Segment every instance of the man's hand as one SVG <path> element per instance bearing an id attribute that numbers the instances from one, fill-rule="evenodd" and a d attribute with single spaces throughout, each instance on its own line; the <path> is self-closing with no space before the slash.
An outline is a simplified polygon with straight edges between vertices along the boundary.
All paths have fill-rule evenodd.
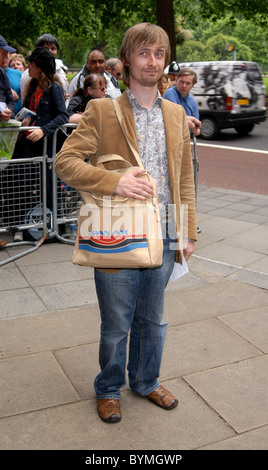
<path id="1" fill-rule="evenodd" d="M 143 200 L 152 196 L 153 194 L 153 188 L 151 184 L 144 179 L 138 177 L 144 174 L 146 170 L 142 169 L 137 169 L 132 172 L 128 173 L 124 173 L 121 177 L 115 189 L 115 193 L 120 196 L 131 197 L 137 199 L 141 199 Z"/>
<path id="2" fill-rule="evenodd" d="M 7 106 L 5 110 L 3 113 L 0 113 L 0 119 L 5 122 L 9 121 L 9 119 L 10 119 L 12 115 L 12 112 Z"/>
<path id="3" fill-rule="evenodd" d="M 186 116 L 187 121 L 190 132 L 192 133 L 196 136 L 200 135 L 201 123 L 198 119 L 192 116 Z"/>
<path id="4" fill-rule="evenodd" d="M 195 250 L 194 242 L 190 241 L 188 241 L 186 246 L 183 250 L 183 252 L 186 262 L 194 252 Z"/>

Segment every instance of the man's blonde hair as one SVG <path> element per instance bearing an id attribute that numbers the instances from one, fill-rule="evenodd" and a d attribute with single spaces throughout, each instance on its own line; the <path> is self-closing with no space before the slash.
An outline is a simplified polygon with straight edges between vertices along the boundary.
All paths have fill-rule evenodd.
<path id="1" fill-rule="evenodd" d="M 120 56 L 123 63 L 123 81 L 125 85 L 129 85 L 129 66 L 130 54 L 138 47 L 143 44 L 150 45 L 157 44 L 164 49 L 165 55 L 165 67 L 167 66 L 170 60 L 170 44 L 169 39 L 167 34 L 161 27 L 154 24 L 148 23 L 140 23 L 130 27 L 126 32 L 122 44 L 120 52 Z"/>

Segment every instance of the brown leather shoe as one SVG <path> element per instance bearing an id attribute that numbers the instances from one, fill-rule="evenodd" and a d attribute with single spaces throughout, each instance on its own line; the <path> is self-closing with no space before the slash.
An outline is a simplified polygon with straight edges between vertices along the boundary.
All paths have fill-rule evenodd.
<path id="1" fill-rule="evenodd" d="M 122 416 L 121 417 L 120 403 L 118 399 L 98 399 L 97 408 L 98 413 L 101 419 L 106 422 L 109 423 L 116 423 L 120 421 Z"/>
<path id="2" fill-rule="evenodd" d="M 174 396 L 167 390 L 161 385 L 158 388 L 148 395 L 147 394 L 147 398 L 155 404 L 167 410 L 170 410 L 174 408 L 178 405 L 178 401 L 175 396 Z"/>

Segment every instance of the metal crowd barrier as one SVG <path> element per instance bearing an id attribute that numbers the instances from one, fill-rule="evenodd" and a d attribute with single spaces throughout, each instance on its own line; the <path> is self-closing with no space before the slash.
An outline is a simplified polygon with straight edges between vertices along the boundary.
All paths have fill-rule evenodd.
<path id="1" fill-rule="evenodd" d="M 76 225 L 78 217 L 78 213 L 82 202 L 82 199 L 79 191 L 71 187 L 57 177 L 54 170 L 54 166 L 57 150 L 58 133 L 63 131 L 67 134 L 72 130 L 77 127 L 77 124 L 67 124 L 56 130 L 53 140 L 53 155 L 50 162 L 53 166 L 53 221 L 53 235 L 61 242 L 74 245 L 75 241 L 75 234 L 72 232 L 71 227 Z"/>
<path id="2" fill-rule="evenodd" d="M 47 140 L 45 136 L 42 155 L 30 159 L 14 158 L 7 160 L 0 158 L 0 234 L 7 234 L 8 242 L 0 252 L 8 253 L 8 258 L 0 261 L 0 267 L 38 249 L 48 239 L 55 238 L 64 243 L 74 244 L 75 241 L 70 230 L 71 225 L 77 223 L 78 213 L 81 201 L 81 197 L 79 191 L 70 187 L 56 176 L 54 170 L 54 164 L 58 148 L 58 137 L 60 131 L 62 141 L 62 132 L 66 133 L 76 127 L 78 124 L 67 124 L 57 129 L 53 136 L 52 149 L 52 156 L 48 159 L 47 150 Z M 52 207 L 50 211 L 47 206 L 47 174 L 48 168 L 52 170 Z M 22 132 L 36 128 L 36 127 L 0 128 L 0 132 Z M 27 249 L 19 253 L 11 254 L 11 248 L 16 248 L 26 245 Z M 13 241 L 18 232 L 22 232 L 24 238 L 20 241 Z"/>
<path id="3" fill-rule="evenodd" d="M 195 190 L 196 200 L 197 198 L 197 194 L 198 178 L 199 164 L 197 151 L 197 147 L 196 136 L 194 135 L 192 136 L 193 152 L 193 158 L 192 156 L 194 175 L 195 186 Z"/>
<path id="4" fill-rule="evenodd" d="M 193 134 L 191 135 L 192 139 L 192 158 L 194 175 L 195 189 L 195 194 L 196 206 L 197 204 L 197 197 L 198 179 L 199 163 L 197 151 L 197 145 L 196 136 Z M 201 229 L 198 225 L 197 229 L 197 233 L 201 233 Z"/>
<path id="5" fill-rule="evenodd" d="M 43 150 L 42 155 L 32 158 L 8 159 L 0 158 L 0 234 L 7 234 L 7 243 L 4 248 L 7 249 L 15 247 L 28 246 L 28 249 L 14 255 L 11 254 L 8 258 L 0 261 L 0 267 L 38 249 L 45 240 L 47 232 L 46 184 L 46 164 L 47 140 L 45 137 L 43 145 Z M 37 237 L 31 237 L 29 234 L 29 239 L 16 242 L 13 241 L 16 232 L 29 233 L 33 230 Z M 25 127 L 13 128 L 0 128 L 0 132 L 23 132 L 37 127 Z"/>

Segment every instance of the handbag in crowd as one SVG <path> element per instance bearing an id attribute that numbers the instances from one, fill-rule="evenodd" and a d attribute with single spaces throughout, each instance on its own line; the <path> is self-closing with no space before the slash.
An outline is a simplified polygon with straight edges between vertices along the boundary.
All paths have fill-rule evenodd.
<path id="1" fill-rule="evenodd" d="M 163 245 L 160 218 L 158 207 L 157 192 L 155 180 L 145 173 L 139 177 L 148 179 L 155 189 L 153 197 L 142 200 L 119 196 L 104 196 L 87 192 L 80 192 L 84 202 L 80 210 L 78 219 L 77 236 L 72 260 L 74 264 L 99 268 L 119 269 L 124 268 L 150 268 L 162 265 Z M 99 157 L 97 166 L 105 168 L 105 163 L 117 161 L 118 167 L 116 171 L 121 173 L 133 171 L 137 167 L 133 167 L 119 155 L 112 154 Z"/>

